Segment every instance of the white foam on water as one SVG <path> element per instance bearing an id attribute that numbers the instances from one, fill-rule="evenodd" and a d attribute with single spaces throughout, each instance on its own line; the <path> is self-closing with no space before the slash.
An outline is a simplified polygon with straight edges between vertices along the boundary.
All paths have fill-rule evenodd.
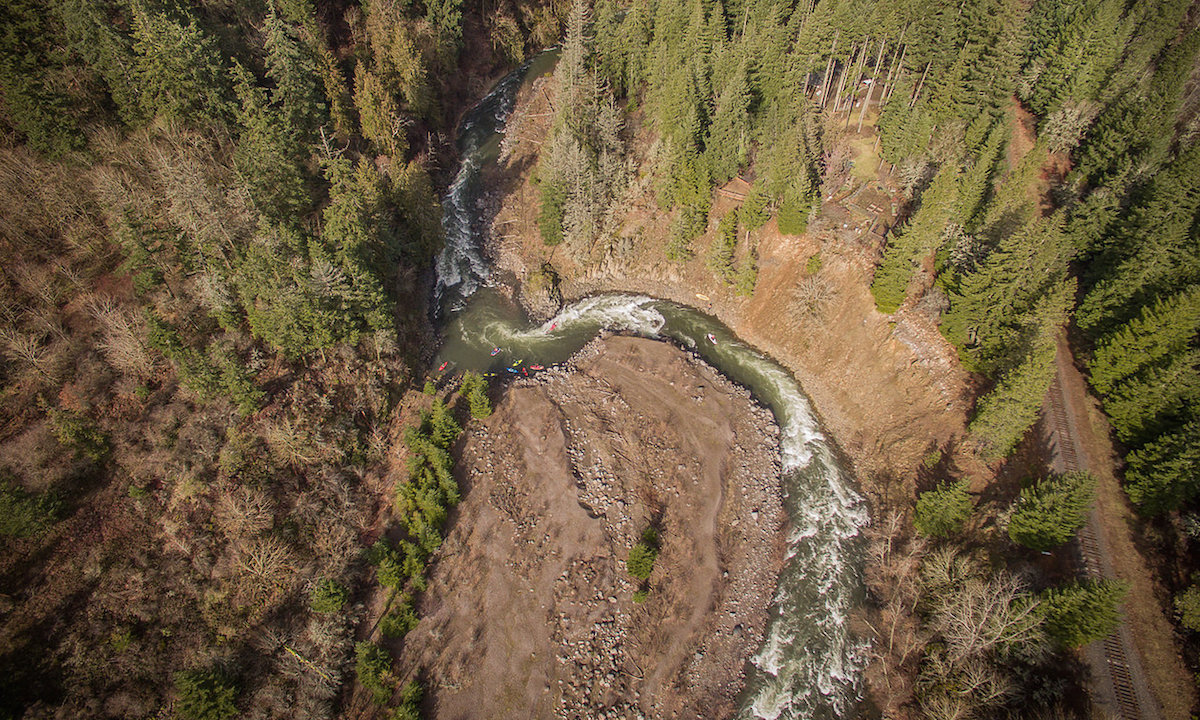
<path id="1" fill-rule="evenodd" d="M 778 584 L 776 608 L 763 645 L 751 661 L 761 671 L 750 680 L 751 695 L 741 717 L 768 720 L 840 716 L 857 697 L 857 679 L 864 664 L 862 644 L 852 638 L 846 625 L 858 580 L 851 544 L 867 518 L 860 499 L 838 467 L 834 454 L 819 428 L 811 405 L 790 373 L 751 349 L 736 342 L 724 342 L 716 349 L 718 364 L 735 363 L 759 376 L 759 383 L 770 388 L 778 400 L 776 411 L 781 430 L 781 452 L 787 504 L 793 529 L 788 538 L 787 562 Z M 463 164 L 443 200 L 445 244 L 436 262 L 437 278 L 435 301 L 440 305 L 448 297 L 461 304 L 488 281 L 490 271 L 474 232 L 474 187 L 485 142 L 480 133 L 464 127 Z M 541 327 L 523 331 L 501 321 L 489 322 L 480 331 L 486 344 L 494 346 L 517 345 L 548 339 L 557 332 L 591 326 L 628 331 L 650 337 L 660 337 L 666 324 L 660 302 L 644 296 L 597 296 L 570 305 Z M 521 75 L 514 73 L 479 103 L 480 111 L 491 113 L 490 123 L 480 116 L 481 124 L 502 133 Z M 694 349 L 699 338 L 685 334 L 678 339 Z"/>
<path id="2" fill-rule="evenodd" d="M 604 295 L 587 298 L 569 305 L 547 323 L 527 333 L 549 333 L 549 327 L 554 326 L 562 330 L 568 330 L 580 324 L 593 325 L 612 330 L 624 330 L 651 337 L 658 337 L 666 324 L 664 316 L 655 306 L 659 301 L 645 296 Z"/>
<path id="3" fill-rule="evenodd" d="M 839 716 L 857 699 L 857 680 L 864 664 L 863 643 L 851 636 L 847 624 L 858 579 L 851 544 L 868 520 L 864 507 L 836 462 L 833 452 L 820 430 L 812 406 L 788 372 L 747 348 L 747 362 L 765 383 L 772 385 L 783 407 L 777 408 L 781 430 L 781 450 L 792 529 L 788 537 L 787 564 L 781 575 L 776 600 L 780 613 L 772 618 L 762 650 L 751 659 L 761 674 L 751 680 L 752 694 L 742 716 L 767 720 Z"/>

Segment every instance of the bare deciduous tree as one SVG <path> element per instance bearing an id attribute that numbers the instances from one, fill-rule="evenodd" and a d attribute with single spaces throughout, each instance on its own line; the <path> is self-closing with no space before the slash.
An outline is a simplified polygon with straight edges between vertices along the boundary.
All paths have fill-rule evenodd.
<path id="1" fill-rule="evenodd" d="M 791 293 L 792 299 L 790 309 L 793 320 L 800 322 L 816 319 L 822 316 L 828 304 L 834 296 L 834 288 L 829 282 L 819 275 L 812 275 L 802 279 Z"/>
<path id="2" fill-rule="evenodd" d="M 93 299 L 88 305 L 89 312 L 101 328 L 101 337 L 98 347 L 110 364 L 119 371 L 140 379 L 149 376 L 153 369 L 154 359 L 142 340 L 144 333 L 139 319 L 131 312 L 108 299 Z"/>

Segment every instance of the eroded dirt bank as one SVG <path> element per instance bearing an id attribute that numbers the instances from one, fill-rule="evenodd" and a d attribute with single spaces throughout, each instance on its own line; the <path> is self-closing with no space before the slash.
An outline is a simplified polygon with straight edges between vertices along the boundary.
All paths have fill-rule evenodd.
<path id="1" fill-rule="evenodd" d="M 760 645 L 784 549 L 777 428 L 770 414 L 708 366 L 669 344 L 637 338 L 612 337 L 590 344 L 569 366 L 511 386 L 490 419 L 473 425 L 465 437 L 458 471 L 465 494 L 425 594 L 421 625 L 406 638 L 403 665 L 418 663 L 433 670 L 439 684 L 430 689 L 436 717 L 715 718 L 733 714 L 745 662 Z M 632 600 L 637 586 L 624 567 L 629 549 L 649 524 L 659 529 L 661 549 L 644 603 Z"/>
<path id="2" fill-rule="evenodd" d="M 881 240 L 873 231 L 890 221 L 899 192 L 884 173 L 869 183 L 852 182 L 827 192 L 820 212 L 801 237 L 779 234 L 774 220 L 744 236 L 739 244 L 739 262 L 753 247 L 759 277 L 752 297 L 740 297 L 708 267 L 708 255 L 718 220 L 741 201 L 715 195 L 707 232 L 691 244 L 695 256 L 687 262 L 674 262 L 665 257 L 671 216 L 657 205 L 654 172 L 636 175 L 605 231 L 612 234 L 588 248 L 544 245 L 537 225 L 541 194 L 532 171 L 552 117 L 553 80 L 546 76 L 522 91 L 510 118 L 499 165 L 484 170 L 490 191 L 483 204 L 492 226 L 485 236 L 488 259 L 514 287 L 516 296 L 536 318 L 550 316 L 564 302 L 607 291 L 642 293 L 706 310 L 748 342 L 788 368 L 816 406 L 824 425 L 853 462 L 854 474 L 875 508 L 911 502 L 915 489 L 910 473 L 931 451 L 952 449 L 964 473 L 982 478 L 991 474 L 972 454 L 959 452 L 973 395 L 970 378 L 957 361 L 955 349 L 938 333 L 932 308 L 905 304 L 894 316 L 878 313 L 868 289 Z M 652 168 L 661 149 L 643 121 L 635 119 L 630 151 L 638 168 Z M 538 272 L 549 263 L 558 279 L 558 295 L 547 301 Z M 928 282 L 927 269 L 919 273 L 918 282 Z M 861 205 L 882 210 L 878 217 Z"/>

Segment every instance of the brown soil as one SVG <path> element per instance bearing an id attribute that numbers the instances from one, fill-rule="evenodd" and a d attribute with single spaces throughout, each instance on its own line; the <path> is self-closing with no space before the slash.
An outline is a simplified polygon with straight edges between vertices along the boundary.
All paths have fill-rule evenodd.
<path id="1" fill-rule="evenodd" d="M 768 413 L 708 366 L 666 343 L 616 336 L 590 345 L 567 367 L 512 385 L 490 419 L 474 425 L 464 441 L 458 469 L 465 494 L 424 594 L 421 625 L 406 637 L 401 665 L 433 668 L 432 705 L 438 718 L 497 717 L 615 717 L 709 718 L 733 715 L 746 660 L 760 644 L 783 552 L 777 428 Z M 659 529 L 661 546 L 644 603 L 633 602 L 636 581 L 627 573 L 624 560 L 645 527 Z"/>
<path id="2" fill-rule="evenodd" d="M 740 237 L 739 262 L 753 249 L 760 274 L 752 298 L 737 297 L 704 263 L 719 218 L 738 204 L 737 200 L 717 196 L 709 220 L 709 232 L 692 243 L 696 258 L 681 264 L 664 259 L 670 216 L 659 209 L 653 193 L 654 172 L 636 174 L 611 227 L 611 237 L 590 248 L 544 247 L 537 228 L 538 190 L 531 177 L 538 150 L 551 122 L 552 83 L 545 79 L 523 93 L 511 120 L 502 163 L 490 178 L 492 230 L 488 248 L 494 264 L 520 282 L 549 262 L 561 279 L 560 293 L 568 300 L 603 291 L 639 292 L 706 309 L 748 342 L 768 352 L 798 378 L 828 430 L 849 457 L 854 474 L 877 517 L 913 507 L 921 463 L 942 452 L 941 473 L 969 479 L 982 500 L 995 494 L 997 465 L 985 463 L 964 440 L 977 380 L 962 369 L 953 346 L 938 333 L 936 290 L 889 316 L 876 312 L 868 287 L 882 245 L 878 233 L 893 222 L 903 198 L 882 165 L 866 188 L 892 198 L 891 211 L 869 213 L 857 206 L 855 182 L 829 188 L 819 215 L 801 236 L 780 235 L 774 222 Z M 1113 477 L 1114 461 L 1099 471 L 1102 481 L 1099 501 L 1111 534 L 1122 538 L 1113 548 L 1119 575 L 1132 580 L 1129 619 L 1142 643 L 1150 680 L 1170 717 L 1180 717 L 1193 700 L 1163 611 L 1164 591 L 1144 569 L 1145 560 L 1131 540 L 1129 508 Z M 1011 166 L 1034 146 L 1034 118 L 1016 102 L 1011 105 L 1017 131 L 1008 151 Z M 656 147 L 652 133 L 640 129 L 633 139 L 634 168 L 652 168 Z M 865 153 L 875 129 L 869 126 L 845 137 L 855 156 L 855 168 L 875 161 Z M 806 285 L 821 284 L 825 299 L 813 307 L 801 302 Z M 543 298 L 521 298 L 536 315 L 551 312 L 556 304 Z M 931 267 L 913 278 L 918 287 L 930 288 Z M 1109 444 L 1104 427 L 1083 442 Z M 1050 157 L 1051 174 L 1065 172 L 1060 158 Z M 807 261 L 819 254 L 820 269 L 810 275 Z M 1094 455 L 1111 461 L 1115 456 L 1108 446 Z M 1102 421 L 1100 411 L 1090 402 L 1091 418 Z M 635 116 L 629 125 L 638 129 L 646 126 Z M 1088 398 L 1080 382 L 1079 397 Z"/>
<path id="3" fill-rule="evenodd" d="M 1097 507 L 1101 521 L 1105 554 L 1116 576 L 1129 583 L 1129 591 L 1124 604 L 1125 619 L 1136 642 L 1142 669 L 1155 699 L 1161 704 L 1164 718 L 1189 718 L 1196 702 L 1195 688 L 1179 650 L 1174 631 L 1162 608 L 1170 605 L 1170 594 L 1151 569 L 1146 556 L 1136 544 L 1138 519 L 1115 473 L 1122 462 L 1111 441 L 1111 428 L 1098 403 L 1088 392 L 1083 375 L 1069 360 L 1072 354 L 1064 340 L 1060 346 L 1060 364 L 1068 409 L 1075 417 L 1076 440 L 1089 468 L 1097 479 Z"/>

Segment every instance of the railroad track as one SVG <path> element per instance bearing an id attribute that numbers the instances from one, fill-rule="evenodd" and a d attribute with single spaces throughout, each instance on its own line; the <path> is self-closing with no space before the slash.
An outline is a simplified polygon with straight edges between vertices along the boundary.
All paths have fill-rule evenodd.
<path id="1" fill-rule="evenodd" d="M 1100 683 L 1108 681 L 1117 716 L 1122 720 L 1159 720 L 1162 716 L 1145 682 L 1128 628 L 1124 623 L 1102 640 L 1103 667 L 1092 667 Z M 1087 470 L 1086 462 L 1081 463 L 1068 414 L 1060 369 L 1051 385 L 1045 414 L 1055 441 L 1064 471 Z M 1114 574 L 1109 563 L 1105 562 L 1106 554 L 1101 537 L 1098 511 L 1093 509 L 1088 522 L 1077 535 L 1075 548 L 1079 562 L 1080 575 L 1089 579 L 1114 578 Z"/>

